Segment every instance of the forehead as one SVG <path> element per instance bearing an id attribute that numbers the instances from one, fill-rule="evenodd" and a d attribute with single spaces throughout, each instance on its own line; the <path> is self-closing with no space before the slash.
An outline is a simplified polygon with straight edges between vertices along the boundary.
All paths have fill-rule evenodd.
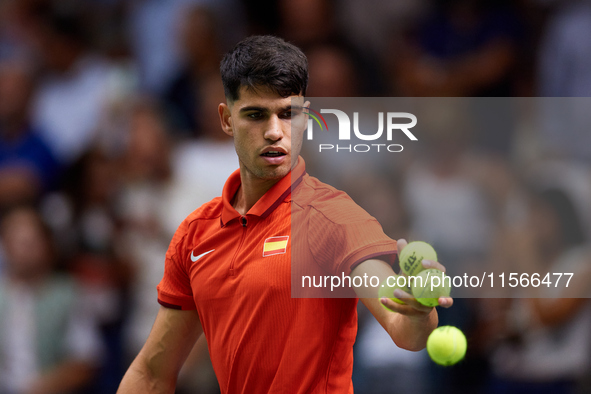
<path id="1" fill-rule="evenodd" d="M 271 111 L 284 109 L 285 108 L 294 105 L 302 106 L 304 102 L 304 97 L 301 95 L 292 95 L 288 97 L 283 97 L 270 89 L 263 87 L 253 89 L 245 86 L 241 86 L 239 92 L 239 99 L 233 102 L 232 105 L 235 110 L 239 111 L 248 107 L 255 107 Z"/>

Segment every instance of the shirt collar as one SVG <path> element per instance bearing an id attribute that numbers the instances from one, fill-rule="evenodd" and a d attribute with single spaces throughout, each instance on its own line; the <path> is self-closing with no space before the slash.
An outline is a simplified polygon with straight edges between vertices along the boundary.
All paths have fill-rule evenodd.
<path id="1" fill-rule="evenodd" d="M 297 186 L 301 181 L 305 173 L 305 162 L 300 155 L 298 162 L 294 168 L 267 191 L 246 214 L 248 216 L 257 216 L 263 219 L 269 215 L 291 194 L 291 190 Z M 240 173 L 239 169 L 231 174 L 224 186 L 222 196 L 223 208 L 221 218 L 221 225 L 224 226 L 229 222 L 241 216 L 234 208 L 231 203 L 241 184 Z"/>

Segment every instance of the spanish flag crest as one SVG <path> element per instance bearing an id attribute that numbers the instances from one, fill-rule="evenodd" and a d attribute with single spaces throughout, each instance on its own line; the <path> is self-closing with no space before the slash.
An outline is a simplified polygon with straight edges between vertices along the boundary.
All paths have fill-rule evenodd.
<path id="1" fill-rule="evenodd" d="M 289 236 L 277 236 L 271 237 L 266 239 L 264 243 L 263 252 L 263 257 L 265 257 L 278 254 L 282 254 L 286 253 Z"/>

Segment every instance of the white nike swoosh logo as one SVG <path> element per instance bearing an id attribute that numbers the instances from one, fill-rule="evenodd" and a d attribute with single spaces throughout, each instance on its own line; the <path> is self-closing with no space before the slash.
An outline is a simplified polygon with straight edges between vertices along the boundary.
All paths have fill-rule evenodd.
<path id="1" fill-rule="evenodd" d="M 197 256 L 194 256 L 192 251 L 191 255 L 191 258 L 192 262 L 195 262 L 202 257 L 214 251 L 216 249 L 214 249 L 207 252 L 201 254 Z"/>

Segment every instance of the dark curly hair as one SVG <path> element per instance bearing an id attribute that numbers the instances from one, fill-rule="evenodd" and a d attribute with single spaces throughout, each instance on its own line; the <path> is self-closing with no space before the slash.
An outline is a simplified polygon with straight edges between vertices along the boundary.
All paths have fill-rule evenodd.
<path id="1" fill-rule="evenodd" d="M 225 55 L 221 63 L 220 70 L 226 98 L 231 101 L 239 100 L 239 91 L 242 85 L 254 90 L 262 87 L 270 89 L 283 97 L 287 97 L 291 95 L 305 95 L 308 82 L 308 62 L 306 57 L 300 49 L 278 37 L 268 36 L 251 36 L 238 43 L 232 50 Z"/>

